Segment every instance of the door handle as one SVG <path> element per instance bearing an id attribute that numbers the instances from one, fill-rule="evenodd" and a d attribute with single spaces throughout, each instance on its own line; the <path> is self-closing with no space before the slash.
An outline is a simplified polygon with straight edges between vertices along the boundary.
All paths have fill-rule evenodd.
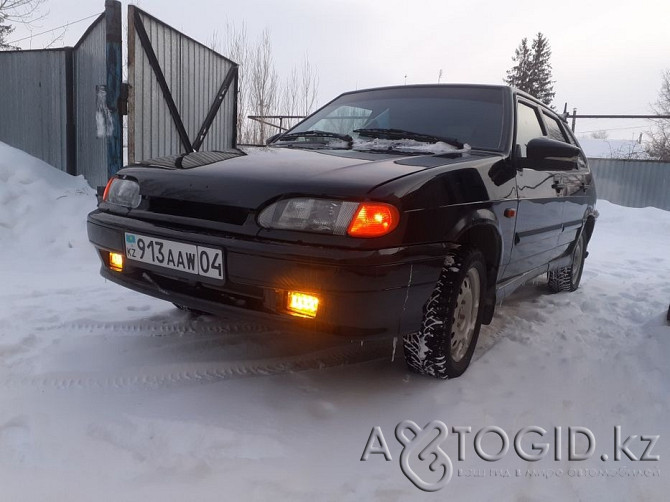
<path id="1" fill-rule="evenodd" d="M 559 182 L 557 181 L 552 184 L 552 188 L 553 188 L 559 193 L 563 191 L 567 186 L 565 183 Z"/>

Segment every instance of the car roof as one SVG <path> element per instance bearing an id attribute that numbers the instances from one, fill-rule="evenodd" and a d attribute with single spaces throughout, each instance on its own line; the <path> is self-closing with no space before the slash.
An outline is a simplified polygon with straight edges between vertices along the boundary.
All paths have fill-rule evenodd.
<path id="1" fill-rule="evenodd" d="M 399 85 L 375 87 L 371 88 L 359 89 L 342 93 L 342 95 L 382 90 L 401 89 L 409 89 L 416 88 L 420 89 L 431 88 L 447 88 L 451 87 L 466 88 L 480 88 L 503 89 L 507 89 L 514 90 L 514 88 L 506 85 L 484 84 L 460 83 L 449 83 L 447 84 L 419 84 Z"/>
<path id="2" fill-rule="evenodd" d="M 419 84 L 399 85 L 375 87 L 371 88 L 359 89 L 342 93 L 341 96 L 359 93 L 397 89 L 410 89 L 414 88 L 418 89 L 433 88 L 461 88 L 502 89 L 506 90 L 511 94 L 517 95 L 532 101 L 536 104 L 550 110 L 552 109 L 546 105 L 541 101 L 532 95 L 513 86 L 498 84 L 485 84 L 463 83 L 447 83 L 443 84 Z"/>

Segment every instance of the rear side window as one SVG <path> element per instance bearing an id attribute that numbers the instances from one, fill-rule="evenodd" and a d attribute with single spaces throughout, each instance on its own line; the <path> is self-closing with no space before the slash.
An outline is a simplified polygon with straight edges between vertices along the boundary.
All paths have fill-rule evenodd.
<path id="1" fill-rule="evenodd" d="M 520 155 L 522 158 L 526 158 L 526 151 L 528 142 L 535 138 L 544 136 L 541 124 L 535 108 L 525 104 L 526 103 L 519 102 L 517 106 L 517 125 L 516 142 L 520 150 Z"/>
<path id="2" fill-rule="evenodd" d="M 357 106 L 341 106 L 333 110 L 314 124 L 313 129 L 346 134 L 354 129 L 364 127 L 368 120 L 373 110 Z"/>
<path id="3" fill-rule="evenodd" d="M 569 143 L 568 139 L 565 134 L 558 120 L 550 116 L 545 113 L 543 113 L 545 124 L 547 128 L 547 136 L 552 139 L 567 143 Z"/>
<path id="4" fill-rule="evenodd" d="M 543 111 L 542 113 L 547 131 L 547 136 L 552 139 L 579 146 L 575 140 L 573 135 L 570 133 L 568 128 L 556 118 L 549 115 Z M 587 161 L 583 151 L 579 154 L 578 165 L 578 169 L 588 169 Z"/>

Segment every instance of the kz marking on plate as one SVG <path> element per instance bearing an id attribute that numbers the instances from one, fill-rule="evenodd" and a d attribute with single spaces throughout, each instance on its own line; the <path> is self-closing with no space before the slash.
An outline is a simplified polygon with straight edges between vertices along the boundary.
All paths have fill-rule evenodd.
<path id="1" fill-rule="evenodd" d="M 133 260 L 201 276 L 224 280 L 223 254 L 221 250 L 212 248 L 188 244 L 129 233 L 125 233 L 126 258 Z"/>

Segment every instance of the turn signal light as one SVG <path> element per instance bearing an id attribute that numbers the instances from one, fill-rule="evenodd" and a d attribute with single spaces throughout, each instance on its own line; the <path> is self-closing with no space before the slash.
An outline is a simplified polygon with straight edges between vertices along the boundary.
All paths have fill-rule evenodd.
<path id="1" fill-rule="evenodd" d="M 111 186 L 115 179 L 115 177 L 111 177 L 108 181 L 105 187 L 103 194 L 103 201 L 107 202 L 109 197 L 109 193 Z"/>
<path id="2" fill-rule="evenodd" d="M 319 298 L 314 295 L 298 292 L 290 291 L 288 294 L 287 310 L 294 315 L 313 318 L 316 316 L 319 304 Z"/>
<path id="3" fill-rule="evenodd" d="M 397 209 L 393 205 L 378 203 L 361 203 L 357 211 L 348 228 L 348 234 L 353 237 L 379 237 L 388 234 L 396 228 L 399 222 L 399 214 Z"/>
<path id="4" fill-rule="evenodd" d="M 123 271 L 124 257 L 122 254 L 110 252 L 109 255 L 109 267 L 113 270 L 119 272 Z"/>

